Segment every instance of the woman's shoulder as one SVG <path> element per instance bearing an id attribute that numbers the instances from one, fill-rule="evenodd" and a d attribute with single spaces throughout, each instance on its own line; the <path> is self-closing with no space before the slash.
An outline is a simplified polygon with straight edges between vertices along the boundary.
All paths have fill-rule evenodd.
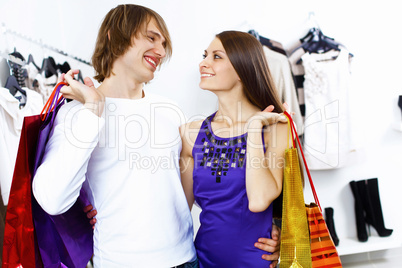
<path id="1" fill-rule="evenodd" d="M 266 141 L 266 143 L 269 143 L 274 140 L 280 141 L 282 140 L 286 141 L 288 132 L 290 136 L 290 131 L 287 123 L 279 122 L 276 123 L 269 126 L 270 129 L 268 131 L 267 128 L 264 132 L 264 137 Z"/>
<path id="2" fill-rule="evenodd" d="M 198 134 L 199 130 L 201 127 L 204 120 L 197 120 L 189 122 L 188 122 L 180 126 L 180 131 L 182 136 L 186 135 L 187 136 L 193 134 Z"/>

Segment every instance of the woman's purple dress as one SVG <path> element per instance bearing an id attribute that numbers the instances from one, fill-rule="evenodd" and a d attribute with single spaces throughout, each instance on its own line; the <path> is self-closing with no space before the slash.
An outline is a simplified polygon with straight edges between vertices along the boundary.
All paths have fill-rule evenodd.
<path id="1" fill-rule="evenodd" d="M 246 156 L 247 133 L 233 138 L 221 138 L 213 134 L 210 121 L 215 116 L 215 112 L 203 122 L 198 135 L 193 149 L 194 165 L 193 178 L 194 182 L 193 189 L 196 202 L 201 208 L 200 221 L 201 225 L 196 236 L 195 243 L 201 268 L 208 268 L 217 267 L 221 268 L 230 267 L 239 267 L 250 268 L 269 267 L 270 262 L 263 260 L 261 256 L 266 252 L 254 247 L 254 243 L 261 237 L 271 238 L 272 222 L 272 203 L 265 212 L 254 213 L 249 210 L 245 184 Z"/>

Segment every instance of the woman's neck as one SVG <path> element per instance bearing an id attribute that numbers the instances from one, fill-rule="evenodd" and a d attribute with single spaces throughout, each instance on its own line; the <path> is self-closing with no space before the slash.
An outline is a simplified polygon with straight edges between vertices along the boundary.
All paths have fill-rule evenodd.
<path id="1" fill-rule="evenodd" d="M 256 113 L 260 111 L 260 109 L 252 104 L 245 98 L 240 98 L 236 99 L 230 98 L 224 98 L 218 97 L 219 107 L 214 119 L 215 122 L 223 121 L 229 127 L 237 125 L 242 123 L 246 123 L 248 119 L 252 117 Z"/>

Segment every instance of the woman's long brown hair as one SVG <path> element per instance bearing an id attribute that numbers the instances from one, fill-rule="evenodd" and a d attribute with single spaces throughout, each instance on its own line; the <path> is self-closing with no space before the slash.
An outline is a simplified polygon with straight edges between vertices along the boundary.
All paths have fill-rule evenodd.
<path id="1" fill-rule="evenodd" d="M 248 33 L 237 31 L 225 31 L 216 35 L 220 40 L 229 58 L 243 85 L 244 92 L 248 100 L 254 105 L 258 107 L 262 110 L 271 105 L 275 107 L 274 112 L 280 113 L 284 111 L 271 76 L 265 55 L 261 44 L 255 37 Z"/>
<path id="2" fill-rule="evenodd" d="M 263 110 L 270 105 L 274 106 L 273 112 L 281 113 L 285 110 L 281 102 L 271 76 L 265 54 L 261 43 L 252 35 L 244 32 L 236 31 L 225 31 L 216 35 L 220 40 L 231 62 L 243 85 L 244 92 L 248 100 L 254 105 Z M 282 218 L 282 206 L 283 194 L 281 193 L 278 198 L 273 201 L 273 214 L 274 218 Z"/>

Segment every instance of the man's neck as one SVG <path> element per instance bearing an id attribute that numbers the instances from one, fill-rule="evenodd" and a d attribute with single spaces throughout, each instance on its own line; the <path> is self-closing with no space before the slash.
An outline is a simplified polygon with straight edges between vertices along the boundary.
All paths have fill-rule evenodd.
<path id="1" fill-rule="evenodd" d="M 118 79 L 115 75 L 105 79 L 100 86 L 99 89 L 105 96 L 105 97 L 116 98 L 135 99 L 139 99 L 144 97 L 143 88 L 143 83 L 138 83 L 125 79 Z"/>

